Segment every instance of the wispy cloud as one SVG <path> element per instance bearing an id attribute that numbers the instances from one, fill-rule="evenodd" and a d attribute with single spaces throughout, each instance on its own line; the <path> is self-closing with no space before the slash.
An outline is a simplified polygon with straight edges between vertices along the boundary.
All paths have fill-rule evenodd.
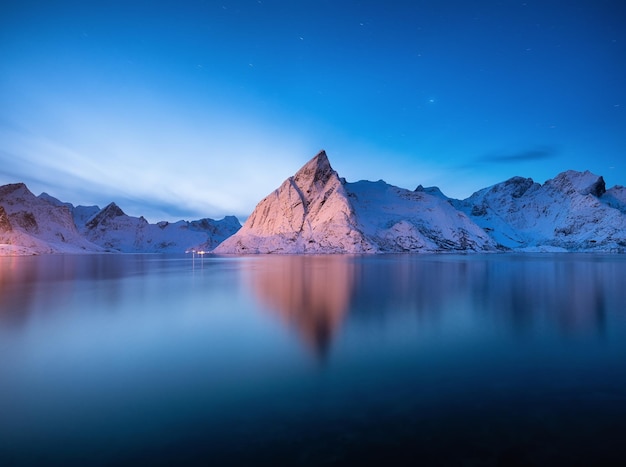
<path id="1" fill-rule="evenodd" d="M 509 164 L 523 162 L 545 160 L 551 159 L 557 157 L 558 153 L 556 149 L 549 147 L 539 147 L 537 148 L 515 152 L 501 152 L 493 153 L 482 156 L 477 159 L 477 162 L 482 163 L 488 163 Z"/>

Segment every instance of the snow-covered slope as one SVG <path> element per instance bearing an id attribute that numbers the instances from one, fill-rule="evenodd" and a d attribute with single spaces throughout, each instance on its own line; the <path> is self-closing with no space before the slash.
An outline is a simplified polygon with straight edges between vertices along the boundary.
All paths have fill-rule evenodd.
<path id="1" fill-rule="evenodd" d="M 284 181 L 280 187 L 261 201 L 239 231 L 216 248 L 214 253 L 229 254 L 276 253 L 362 253 L 375 251 L 376 247 L 367 240 L 358 228 L 352 207 L 342 181 L 331 167 L 326 154 L 322 151 L 301 168 L 295 175 Z"/>
<path id="2" fill-rule="evenodd" d="M 330 166 L 326 153 L 322 151 L 301 168 L 294 176 L 289 178 L 275 191 L 259 203 L 240 231 L 218 246 L 213 252 L 223 254 L 262 253 L 363 253 L 460 250 L 489 251 L 497 249 L 495 242 L 463 213 L 457 211 L 441 196 L 423 191 L 413 192 L 380 182 L 345 183 Z"/>
<path id="3" fill-rule="evenodd" d="M 185 221 L 150 224 L 142 217 L 127 216 L 114 202 L 101 210 L 96 206 L 75 206 L 43 193 L 36 198 L 23 183 L 0 186 L 0 255 L 15 255 L 57 253 L 100 252 L 183 252 L 190 248 L 211 249 L 242 227 L 236 217 L 228 216 L 221 220 L 203 219 L 190 222 Z"/>
<path id="4" fill-rule="evenodd" d="M 190 248 L 197 247 L 210 249 L 238 230 L 241 226 L 235 216 L 228 216 L 221 220 L 205 219 L 189 222 L 183 220 L 173 223 L 163 221 L 156 224 L 149 224 L 144 217 L 127 216 L 115 203 L 111 203 L 88 220 L 80 231 L 87 239 L 109 251 L 154 253 L 159 252 L 183 252 Z"/>
<path id="5" fill-rule="evenodd" d="M 0 254 L 24 254 L 95 252 L 103 250 L 81 236 L 75 226 L 69 208 L 63 205 L 54 205 L 47 201 L 37 197 L 22 183 L 5 185 L 0 187 Z"/>
<path id="6" fill-rule="evenodd" d="M 393 252 L 416 251 L 425 252 L 459 250 L 457 251 L 495 251 L 497 245 L 487 234 L 463 213 L 455 209 L 445 198 L 438 189 L 429 191 L 422 190 L 412 191 L 390 185 L 381 180 L 377 182 L 362 181 L 354 183 L 347 183 L 345 187 L 354 210 L 360 230 L 370 242 L 376 245 L 378 252 Z"/>
<path id="7" fill-rule="evenodd" d="M 96 206 L 73 206 L 44 193 L 36 198 L 22 183 L 0 186 L 0 254 L 25 254 L 102 251 L 121 252 L 182 252 L 193 248 L 223 254 L 282 253 L 354 253 L 473 251 L 593 251 L 626 252 L 626 188 L 617 185 L 607 190 L 603 177 L 587 172 L 565 171 L 542 185 L 529 178 L 516 177 L 481 190 L 464 200 L 449 199 L 436 187 L 423 188 L 420 184 L 414 192 L 393 186 L 381 181 L 348 183 L 332 169 L 326 154 L 322 151 L 259 203 L 242 228 L 235 216 L 228 216 L 221 220 L 207 219 L 150 224 L 142 217 L 129 217 L 113 202 L 101 210 Z"/>
<path id="8" fill-rule="evenodd" d="M 55 206 L 65 206 L 70 210 L 75 224 L 78 229 L 82 228 L 88 220 L 98 213 L 101 209 L 97 205 L 89 206 L 84 206 L 80 205 L 76 206 L 68 202 L 63 202 L 56 198 L 44 192 L 37 197 Z"/>
<path id="9" fill-rule="evenodd" d="M 479 191 L 464 201 L 454 201 L 455 206 L 467 214 L 500 244 L 513 249 L 571 251 L 626 251 L 626 219 L 623 187 L 615 187 L 606 192 L 604 179 L 589 172 L 566 171 L 541 185 L 530 179 L 516 177 Z"/>
<path id="10" fill-rule="evenodd" d="M 623 186 L 615 186 L 606 191 L 600 200 L 609 206 L 615 208 L 619 210 L 623 213 L 626 213 L 626 188 Z"/>

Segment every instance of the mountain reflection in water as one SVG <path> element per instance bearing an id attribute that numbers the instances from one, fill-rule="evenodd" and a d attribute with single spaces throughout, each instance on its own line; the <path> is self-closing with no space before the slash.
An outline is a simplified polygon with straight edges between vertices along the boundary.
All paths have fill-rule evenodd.
<path id="1" fill-rule="evenodd" d="M 289 326 L 295 329 L 305 344 L 313 349 L 320 358 L 324 357 L 349 308 L 354 289 L 355 265 L 353 260 L 348 257 L 336 256 L 276 256 L 259 261 L 246 262 L 244 268 L 246 280 L 261 302 L 273 311 Z"/>
<path id="2" fill-rule="evenodd" d="M 24 466 L 31 465 L 363 465 L 368 463 L 410 465 L 527 465 L 624 464 L 623 442 L 626 436 L 626 308 L 626 256 L 586 254 L 540 255 L 480 255 L 278 256 L 188 258 L 183 256 L 137 255 L 101 255 L 0 258 L 0 465 Z"/>
<path id="3" fill-rule="evenodd" d="M 278 256 L 244 263 L 244 279 L 260 301 L 298 334 L 306 346 L 313 348 L 318 356 L 323 357 L 329 350 L 331 342 L 345 318 L 357 321 L 391 320 L 394 313 L 410 314 L 426 324 L 442 321 L 448 313 L 470 312 L 496 326 L 520 335 L 531 335 L 546 326 L 558 329 L 564 334 L 577 333 L 602 335 L 605 331 L 607 300 L 620 300 L 613 296 L 617 290 L 626 299 L 620 284 L 621 278 L 614 263 L 602 261 L 601 257 L 585 256 L 576 258 L 564 256 L 555 261 L 550 257 L 528 255 L 492 257 L 487 261 L 471 256 L 460 262 L 457 257 L 435 256 L 416 257 L 399 255 L 372 258 L 345 256 Z"/>

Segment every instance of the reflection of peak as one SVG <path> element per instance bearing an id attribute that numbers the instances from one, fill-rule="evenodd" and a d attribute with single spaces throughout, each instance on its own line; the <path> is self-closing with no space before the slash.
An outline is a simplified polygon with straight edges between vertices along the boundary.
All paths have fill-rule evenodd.
<path id="1" fill-rule="evenodd" d="M 353 264 L 345 257 L 327 256 L 279 256 L 269 258 L 261 263 L 256 263 L 248 271 L 249 280 L 259 299 L 292 328 L 296 330 L 303 342 L 313 350 L 319 358 L 325 358 L 333 339 L 349 307 L 354 281 L 354 273 Z"/>

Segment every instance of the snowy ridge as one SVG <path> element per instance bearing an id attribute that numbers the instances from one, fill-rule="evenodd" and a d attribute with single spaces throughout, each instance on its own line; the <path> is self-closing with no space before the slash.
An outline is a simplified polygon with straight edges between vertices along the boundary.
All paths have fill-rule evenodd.
<path id="1" fill-rule="evenodd" d="M 295 175 L 284 181 L 280 187 L 261 201 L 239 231 L 216 248 L 214 253 L 231 254 L 274 253 L 360 253 L 373 252 L 375 248 L 358 229 L 353 210 L 346 191 L 336 172 L 332 169 L 324 150 L 301 168 Z"/>
<path id="2" fill-rule="evenodd" d="M 376 245 L 378 252 L 403 252 L 474 251 L 495 251 L 498 245 L 480 228 L 463 213 L 458 211 L 442 196 L 440 191 L 412 191 L 396 187 L 381 181 L 375 182 L 362 181 L 345 185 L 355 211 L 360 229 L 369 240 Z"/>
<path id="3" fill-rule="evenodd" d="M 90 242 L 80 235 L 73 221 L 69 208 L 63 204 L 55 205 L 37 197 L 21 182 L 0 187 L 0 247 L 0 255 L 11 254 L 70 253 L 98 252 L 103 250 L 100 247 Z"/>
<path id="4" fill-rule="evenodd" d="M 253 254 L 266 253 L 295 254 L 423 252 L 569 251 L 626 252 L 626 188 L 617 185 L 607 190 L 604 178 L 589 172 L 565 171 L 542 185 L 529 178 L 515 177 L 478 191 L 464 201 L 447 198 L 439 188 L 418 186 L 413 192 L 381 181 L 348 183 L 333 170 L 325 152 L 322 151 L 259 203 L 242 227 L 233 215 L 220 220 L 207 219 L 150 224 L 142 217 L 127 216 L 114 202 L 100 210 L 97 206 L 74 206 L 43 193 L 37 198 L 21 183 L 0 186 L 0 255 L 15 254 L 98 252 L 183 252 L 194 248 L 221 254 Z"/>
<path id="5" fill-rule="evenodd" d="M 55 206 L 66 206 L 70 211 L 74 220 L 74 222 L 78 229 L 82 228 L 88 220 L 100 211 L 99 207 L 94 205 L 92 206 L 83 206 L 81 205 L 75 206 L 68 202 L 63 202 L 56 198 L 44 192 L 37 197 Z"/>
<path id="6" fill-rule="evenodd" d="M 516 177 L 480 191 L 463 201 L 453 201 L 454 205 L 464 212 L 499 243 L 507 248 L 534 251 L 548 250 L 553 251 L 603 251 L 624 252 L 626 248 L 626 218 L 623 201 L 624 187 L 615 187 L 607 192 L 603 177 L 587 172 L 566 171 L 541 185 L 532 180 Z"/>
<path id="7" fill-rule="evenodd" d="M 347 183 L 331 168 L 326 153 L 322 151 L 272 193 L 260 202 L 241 230 L 216 248 L 213 252 L 223 254 L 274 253 L 353 253 L 479 251 L 597 251 L 626 252 L 626 188 L 617 186 L 607 190 L 603 178 L 588 172 L 565 171 L 542 185 L 529 178 L 515 177 L 477 192 L 465 200 L 456 200 L 446 197 L 439 188 L 418 186 L 414 192 L 390 185 L 383 181 Z"/>
<path id="8" fill-rule="evenodd" d="M 205 219 L 190 222 L 182 220 L 174 223 L 163 221 L 156 224 L 149 224 L 145 218 L 127 216 L 115 203 L 111 203 L 87 220 L 80 232 L 90 241 L 112 251 L 143 253 L 172 252 L 183 252 L 190 248 L 207 249 L 212 248 L 241 228 L 239 222 L 234 216 L 228 216 L 221 220 Z"/>
<path id="9" fill-rule="evenodd" d="M 190 222 L 180 221 L 175 223 L 163 222 L 149 224 L 145 219 L 128 216 L 113 202 L 102 210 L 96 206 L 73 206 L 44 193 L 36 198 L 23 183 L 0 186 L 0 255 L 23 255 L 57 253 L 118 252 L 154 253 L 159 252 L 183 252 L 198 245 L 204 249 L 212 248 L 239 229 L 241 223 L 233 216 L 228 216 L 221 220 L 205 219 Z"/>
<path id="10" fill-rule="evenodd" d="M 384 182 L 367 182 L 345 183 L 330 166 L 326 153 L 322 151 L 301 168 L 294 176 L 289 178 L 276 190 L 259 203 L 240 231 L 218 246 L 213 252 L 222 254 L 275 253 L 371 253 L 416 251 L 427 252 L 456 250 L 495 251 L 497 244 L 464 214 L 454 209 L 442 195 L 428 193 L 424 191 L 414 192 L 389 185 Z"/>

